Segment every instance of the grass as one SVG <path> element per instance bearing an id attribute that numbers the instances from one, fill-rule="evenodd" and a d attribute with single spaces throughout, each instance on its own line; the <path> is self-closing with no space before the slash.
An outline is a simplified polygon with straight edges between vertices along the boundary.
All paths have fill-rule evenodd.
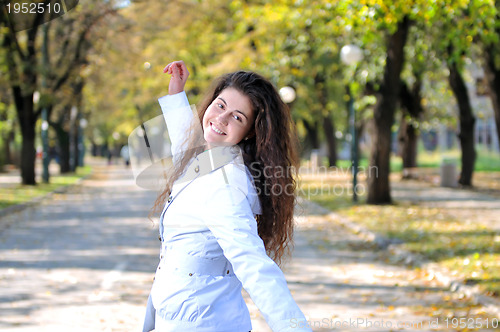
<path id="1" fill-rule="evenodd" d="M 500 296 L 500 234 L 475 221 L 481 217 L 478 213 L 477 218 L 461 217 L 459 212 L 449 209 L 424 206 L 413 203 L 399 203 L 391 205 L 378 206 L 353 203 L 350 177 L 340 172 L 330 172 L 318 175 L 303 174 L 300 183 L 300 195 L 325 207 L 369 229 L 386 237 L 401 240 L 405 249 L 422 256 L 427 260 L 438 263 L 442 267 L 449 269 L 452 274 L 468 283 L 477 285 L 485 292 L 495 296 Z M 359 196 L 362 203 L 365 199 L 366 185 L 361 174 Z M 491 176 L 498 177 L 499 173 L 490 173 Z"/>
<path id="2" fill-rule="evenodd" d="M 457 170 L 460 170 L 461 160 L 461 154 L 460 150 L 451 150 L 444 152 L 437 152 L 419 151 L 417 158 L 417 165 L 421 168 L 439 168 L 444 160 L 454 162 L 457 166 Z M 490 151 L 483 149 L 476 149 L 477 155 L 475 166 L 475 172 L 500 172 L 500 154 L 495 152 Z M 400 172 L 402 169 L 402 159 L 398 156 L 392 156 L 390 162 L 390 167 L 392 172 Z M 337 166 L 341 168 L 347 168 L 351 166 L 351 160 L 339 160 Z M 362 167 L 367 168 L 369 164 L 369 160 L 363 156 L 359 161 L 359 166 Z M 324 158 L 323 163 L 327 164 L 327 158 Z"/>
<path id="3" fill-rule="evenodd" d="M 81 178 L 91 173 L 91 166 L 86 166 L 78 169 L 75 173 L 60 175 L 53 175 L 50 179 L 50 183 L 47 184 L 43 183 L 39 183 L 35 186 L 21 185 L 17 185 L 2 187 L 0 195 L 0 210 L 9 206 L 26 203 L 34 199 L 45 195 L 61 187 L 64 187 L 73 184 Z"/>
<path id="4" fill-rule="evenodd" d="M 429 152 L 419 151 L 417 158 L 417 166 L 423 168 L 439 168 L 444 160 L 453 162 L 457 165 L 457 169 L 460 170 L 461 158 L 461 150 L 451 150 L 444 152 Z M 483 149 L 476 149 L 477 155 L 474 170 L 479 171 L 496 172 L 500 171 L 500 153 L 490 151 Z M 391 160 L 391 171 L 402 171 L 402 162 L 400 157 L 393 157 Z"/>

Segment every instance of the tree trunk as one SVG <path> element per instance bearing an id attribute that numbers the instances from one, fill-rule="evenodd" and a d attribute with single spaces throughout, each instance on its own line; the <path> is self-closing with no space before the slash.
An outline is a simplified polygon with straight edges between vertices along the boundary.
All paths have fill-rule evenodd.
<path id="1" fill-rule="evenodd" d="M 12 92 L 22 136 L 21 161 L 20 163 L 22 184 L 29 185 L 36 185 L 35 174 L 35 163 L 36 159 L 35 142 L 35 126 L 38 114 L 34 109 L 33 96 L 37 81 L 37 62 L 35 45 L 38 28 L 38 24 L 44 16 L 39 14 L 35 16 L 33 28 L 26 31 L 26 52 L 20 51 L 17 35 L 12 29 L 8 28 L 4 35 L 3 46 L 6 51 L 5 58 L 8 71 L 9 82 Z M 3 11 L 2 14 L 6 15 Z"/>
<path id="2" fill-rule="evenodd" d="M 324 132 L 328 149 L 328 154 L 329 166 L 336 166 L 337 160 L 337 153 L 335 131 L 335 126 L 334 121 L 328 111 L 324 111 L 327 113 L 322 113 L 323 130 Z M 321 110 L 327 110 L 328 98 L 328 90 L 326 85 L 326 81 L 323 72 L 318 72 L 315 77 L 315 89 L 317 93 L 318 100 L 321 106 Z"/>
<path id="3" fill-rule="evenodd" d="M 311 124 L 305 120 L 303 120 L 303 123 L 307 133 L 306 136 L 306 141 L 308 141 L 311 146 L 312 149 L 319 149 L 318 128 L 318 123 L 314 121 L 312 124 Z"/>
<path id="4" fill-rule="evenodd" d="M 11 147 L 10 148 L 11 142 L 13 142 L 15 133 L 13 128 L 8 128 L 2 135 L 0 138 L 0 142 L 4 143 L 0 147 L 0 172 L 4 165 L 12 164 Z M 2 118 L 1 121 L 6 121 L 8 120 Z"/>
<path id="5" fill-rule="evenodd" d="M 35 163 L 36 159 L 35 140 L 35 123 L 37 117 L 33 110 L 33 92 L 23 96 L 19 87 L 16 86 L 12 88 L 17 111 L 18 119 L 22 135 L 21 162 L 20 164 L 22 184 L 29 185 L 36 185 L 35 174 Z"/>
<path id="6" fill-rule="evenodd" d="M 421 90 L 422 82 L 421 80 L 422 74 L 414 71 L 415 81 L 411 89 L 409 89 L 406 83 L 402 81 L 400 93 L 400 102 L 402 110 L 401 121 L 399 133 L 399 139 L 403 164 L 403 179 L 411 179 L 413 176 L 411 169 L 417 167 L 417 149 L 418 131 L 412 123 L 406 120 L 409 115 L 412 120 L 419 120 L 424 110 L 421 101 Z"/>
<path id="7" fill-rule="evenodd" d="M 4 143 L 4 146 L 2 147 L 3 155 L 3 160 L 4 164 L 11 164 L 13 163 L 12 159 L 11 150 L 11 142 L 13 142 L 15 133 L 13 129 L 10 129 L 2 139 Z"/>
<path id="8" fill-rule="evenodd" d="M 389 37 L 387 49 L 387 56 L 382 85 L 377 95 L 377 102 L 374 112 L 374 137 L 370 165 L 368 173 L 368 192 L 367 203 L 372 204 L 388 204 L 392 201 L 391 197 L 389 180 L 392 125 L 394 121 L 394 115 L 399 95 L 400 83 L 400 76 L 404 61 L 404 47 L 406 43 L 410 22 L 406 16 L 398 25 L 397 31 Z"/>
<path id="9" fill-rule="evenodd" d="M 60 174 L 70 173 L 70 142 L 69 133 L 65 131 L 60 123 L 55 123 L 50 125 L 55 129 L 59 147 L 60 151 Z"/>
<path id="10" fill-rule="evenodd" d="M 487 81 L 487 85 L 488 93 L 491 99 L 494 111 L 496 127 L 497 129 L 498 140 L 500 143 L 500 69 L 496 68 L 494 60 L 495 54 L 492 45 L 485 50 L 485 62 L 484 67 L 485 74 Z"/>
<path id="11" fill-rule="evenodd" d="M 72 126 L 70 137 L 70 149 L 71 153 L 70 160 L 70 168 L 71 172 L 75 172 L 77 167 L 79 163 L 79 159 L 78 138 L 79 133 L 78 118 L 75 118 L 71 123 L 70 125 Z"/>
<path id="12" fill-rule="evenodd" d="M 334 123 L 330 116 L 324 116 L 323 119 L 323 128 L 327 144 L 328 150 L 328 154 L 329 166 L 332 167 L 336 166 L 337 160 L 337 152 L 335 132 L 335 128 Z"/>
<path id="13" fill-rule="evenodd" d="M 405 119 L 405 115 L 403 113 L 400 127 L 400 131 L 399 140 L 401 148 L 401 154 L 403 165 L 403 179 L 408 179 L 412 178 L 412 174 L 407 170 L 417 167 L 417 140 L 418 136 L 415 127 Z"/>
<path id="14" fill-rule="evenodd" d="M 475 118 L 473 114 L 466 86 L 462 76 L 458 69 L 457 64 L 454 62 L 448 65 L 450 73 L 449 78 L 449 82 L 458 104 L 460 125 L 460 131 L 458 135 L 461 146 L 462 153 L 461 158 L 461 163 L 462 167 L 459 179 L 459 183 L 464 186 L 472 186 L 472 178 L 476 156 L 474 145 L 474 130 Z"/>

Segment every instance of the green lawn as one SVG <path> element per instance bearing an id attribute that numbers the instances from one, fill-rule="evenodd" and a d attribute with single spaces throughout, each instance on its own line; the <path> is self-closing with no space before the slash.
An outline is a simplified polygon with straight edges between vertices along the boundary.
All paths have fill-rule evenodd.
<path id="1" fill-rule="evenodd" d="M 454 162 L 457 166 L 459 171 L 460 167 L 461 154 L 460 150 L 451 150 L 443 153 L 437 152 L 420 151 L 417 157 L 417 161 L 418 167 L 425 168 L 439 168 L 443 161 L 444 160 Z M 488 151 L 481 149 L 477 149 L 477 156 L 475 166 L 475 171 L 496 171 L 496 172 L 500 171 L 500 154 L 495 152 Z M 402 159 L 398 156 L 392 156 L 390 164 L 392 172 L 398 172 L 402 170 Z M 348 160 L 339 160 L 337 166 L 341 168 L 346 168 L 351 166 L 351 162 Z M 359 163 L 360 167 L 367 167 L 370 161 L 366 158 L 360 158 Z M 324 161 L 326 164 L 327 160 L 325 157 Z"/>
<path id="2" fill-rule="evenodd" d="M 37 197 L 43 196 L 59 188 L 73 184 L 79 179 L 90 174 L 92 170 L 90 166 L 86 166 L 81 168 L 78 168 L 76 173 L 60 175 L 54 175 L 50 177 L 50 184 L 40 183 L 35 186 L 18 185 L 2 188 L 0 194 L 0 209 L 2 209 L 12 205 L 27 203 Z"/>
<path id="3" fill-rule="evenodd" d="M 437 152 L 419 152 L 417 159 L 418 167 L 427 168 L 438 168 L 444 160 L 454 162 L 460 170 L 461 158 L 461 154 L 460 150 L 452 150 L 443 153 Z M 498 153 L 480 149 L 476 149 L 477 155 L 475 165 L 475 171 L 500 171 L 500 154 Z M 400 157 L 393 157 L 391 160 L 391 171 L 402 171 L 402 162 Z"/>

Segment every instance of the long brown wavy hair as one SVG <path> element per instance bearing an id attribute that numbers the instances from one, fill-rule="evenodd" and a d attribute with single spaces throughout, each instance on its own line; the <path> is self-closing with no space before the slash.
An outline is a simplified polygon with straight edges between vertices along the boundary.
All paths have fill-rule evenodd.
<path id="1" fill-rule="evenodd" d="M 198 119 L 195 118 L 184 144 L 183 153 L 174 166 L 173 171 L 167 180 L 166 188 L 159 195 L 152 209 L 152 213 L 160 213 L 175 181 L 180 178 L 191 160 L 206 149 L 206 143 L 203 138 L 203 133 L 194 129 L 199 127 L 207 108 L 220 94 L 225 88 L 234 88 L 249 98 L 256 116 L 253 128 L 249 132 L 252 136 L 237 143 L 241 149 L 244 162 L 253 177 L 263 214 L 257 216 L 258 233 L 264 243 L 267 253 L 276 263 L 280 264 L 283 256 L 290 253 L 293 236 L 293 216 L 296 197 L 298 162 L 297 148 L 298 142 L 295 132 L 295 127 L 288 107 L 282 100 L 275 87 L 261 75 L 247 71 L 236 71 L 222 76 L 216 81 L 211 90 L 198 109 Z"/>

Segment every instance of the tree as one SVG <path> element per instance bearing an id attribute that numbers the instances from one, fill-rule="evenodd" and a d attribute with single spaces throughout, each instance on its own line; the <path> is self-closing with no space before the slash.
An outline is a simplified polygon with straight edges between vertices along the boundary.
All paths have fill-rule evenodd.
<path id="1" fill-rule="evenodd" d="M 487 84 L 487 92 L 491 99 L 493 107 L 498 139 L 500 142 L 500 45 L 500 27 L 498 23 L 500 20 L 500 1 L 488 1 L 482 6 L 477 6 L 473 7 L 472 12 L 479 16 L 478 24 L 478 37 L 475 37 L 482 49 L 483 67 Z"/>
<path id="2" fill-rule="evenodd" d="M 60 172 L 65 173 L 74 171 L 77 164 L 77 150 L 74 142 L 70 141 L 70 133 L 78 131 L 77 120 L 81 115 L 70 113 L 73 108 L 79 110 L 81 105 L 77 105 L 77 101 L 81 99 L 84 82 L 82 72 L 87 64 L 90 51 L 101 41 L 102 33 L 100 29 L 107 26 L 103 19 L 115 14 L 117 10 L 107 3 L 103 5 L 98 2 L 88 2 L 79 6 L 75 10 L 60 18 L 44 25 L 43 30 L 43 42 L 42 49 L 43 69 L 42 73 L 44 82 L 42 90 L 45 97 L 40 107 L 45 108 L 48 114 L 48 122 L 56 132 L 60 149 Z"/>
<path id="3" fill-rule="evenodd" d="M 33 21 L 33 27 L 28 30 L 20 32 L 16 34 L 16 29 L 15 22 L 9 20 L 8 14 L 4 6 L 1 13 L 2 17 L 1 21 L 6 25 L 6 32 L 3 37 L 3 48 L 5 48 L 5 53 L 9 83 L 16 109 L 18 121 L 22 135 L 21 164 L 21 173 L 22 183 L 28 185 L 35 185 L 35 159 L 36 155 L 35 148 L 35 123 L 40 114 L 34 109 L 33 96 L 36 86 L 38 76 L 37 67 L 37 55 L 36 46 L 39 24 L 43 19 L 43 14 L 36 14 L 32 17 Z M 23 35 L 24 42 L 17 37 Z"/>
<path id="4" fill-rule="evenodd" d="M 474 144 L 474 129 L 475 119 L 469 97 L 463 74 L 465 67 L 465 58 L 473 55 L 473 43 L 475 31 L 478 27 L 478 21 L 479 17 L 470 14 L 476 4 L 483 1 L 471 2 L 452 1 L 444 4 L 436 10 L 436 21 L 438 29 L 435 30 L 435 48 L 445 62 L 449 72 L 448 79 L 451 89 L 456 99 L 459 112 L 459 128 L 458 137 L 460 142 L 462 154 L 461 157 L 461 170 L 459 179 L 459 183 L 464 186 L 471 186 L 476 156 Z"/>
<path id="5" fill-rule="evenodd" d="M 484 66 L 483 66 L 487 83 L 488 94 L 491 99 L 493 107 L 498 138 L 500 142 L 500 65 L 497 65 L 500 61 L 496 60 L 500 52 L 494 50 L 498 44 L 493 44 L 485 48 L 484 53 Z M 497 33 L 500 37 L 500 28 Z M 500 15 L 498 19 L 500 21 Z"/>
<path id="6" fill-rule="evenodd" d="M 339 52 L 343 42 L 343 30 L 339 21 L 335 19 L 339 9 L 329 1 L 305 2 L 282 1 L 278 2 L 268 1 L 264 2 L 245 2 L 238 20 L 245 29 L 251 28 L 251 36 L 255 46 L 243 66 L 250 62 L 259 68 L 279 86 L 292 85 L 297 92 L 297 100 L 293 105 L 294 119 L 305 134 L 305 143 L 311 148 L 316 149 L 320 147 L 320 140 L 326 142 L 329 165 L 335 167 L 337 160 L 337 144 L 336 131 L 344 129 L 343 125 L 346 114 L 337 110 L 343 109 L 344 86 L 341 78 L 343 67 L 340 63 Z"/>
<path id="7" fill-rule="evenodd" d="M 3 37 L 3 43 L 8 71 L 8 78 L 22 135 L 21 166 L 22 184 L 35 185 L 35 139 L 36 133 L 35 126 L 43 107 L 50 108 L 51 97 L 67 80 L 74 68 L 64 64 L 79 65 L 81 61 L 81 47 L 71 54 L 68 53 L 75 50 L 71 48 L 69 39 L 64 39 L 57 51 L 60 51 L 56 64 L 62 66 L 51 68 L 48 63 L 40 64 L 41 44 L 38 39 L 40 28 L 40 24 L 53 18 L 48 11 L 23 16 L 18 21 L 8 15 L 5 5 L 2 9 L 0 21 L 6 26 L 6 32 Z M 43 97 L 39 108 L 35 109 L 33 95 L 36 90 L 42 90 Z M 94 13 L 100 17 L 106 13 L 99 12 L 99 8 L 95 9 L 93 4 L 85 4 L 86 8 L 94 8 Z M 41 74 L 47 79 L 48 85 L 42 89 L 39 84 Z M 86 33 L 76 40 L 77 45 L 84 45 Z M 58 19 L 73 20 L 68 17 L 73 13 L 69 13 Z M 57 37 L 63 36 L 65 32 L 59 29 Z M 89 20 L 89 15 L 83 15 L 83 20 Z M 81 13 L 78 6 L 74 11 Z M 26 28 L 29 30 L 15 32 Z M 74 61 L 65 61 L 69 59 Z"/>
<path id="8" fill-rule="evenodd" d="M 403 179 L 407 179 L 412 178 L 413 174 L 410 170 L 417 167 L 417 142 L 420 132 L 419 128 L 424 118 L 424 109 L 423 102 L 425 99 L 423 88 L 426 77 L 426 72 L 436 72 L 442 65 L 440 61 L 437 61 L 433 50 L 428 46 L 431 42 L 431 37 L 430 28 L 424 22 L 416 20 L 410 28 L 407 45 L 405 49 L 406 56 L 408 60 L 402 74 L 399 101 L 401 112 L 401 119 L 399 126 L 398 140 L 400 144 L 400 153 L 402 158 L 403 168 Z"/>
<path id="9" fill-rule="evenodd" d="M 10 94 L 8 82 L 3 75 L 0 79 L 0 172 L 1 172 L 5 164 L 12 164 L 13 162 L 11 147 L 14 141 L 15 135 L 15 118 L 16 116 L 12 101 Z M 2 73 L 6 71 L 5 56 L 3 53 L 4 50 L 0 48 L 0 65 Z"/>
<path id="10" fill-rule="evenodd" d="M 368 192 L 367 203 L 372 204 L 378 204 L 391 203 L 391 199 L 389 182 L 391 145 L 392 133 L 392 127 L 394 120 L 394 115 L 400 90 L 400 75 L 403 67 L 404 59 L 404 48 L 408 34 L 410 23 L 408 16 L 404 16 L 401 21 L 397 24 L 397 30 L 388 37 L 387 46 L 387 56 L 383 79 L 377 97 L 377 102 L 374 112 L 375 133 L 371 156 L 369 173 L 368 174 Z"/>
<path id="11" fill-rule="evenodd" d="M 461 158 L 462 169 L 460 173 L 459 182 L 461 185 L 468 186 L 472 186 L 472 175 L 474 170 L 474 166 L 476 158 L 476 154 L 474 144 L 474 129 L 475 119 L 466 86 L 458 65 L 455 61 L 451 61 L 448 66 L 450 72 L 449 77 L 449 82 L 456 98 L 459 110 L 460 126 L 460 130 L 458 136 L 460 141 L 462 153 Z"/>
<path id="12" fill-rule="evenodd" d="M 404 110 L 401 112 L 400 133 L 399 131 L 398 139 L 402 145 L 401 150 L 401 155 L 403 163 L 403 178 L 411 178 L 412 174 L 406 170 L 417 167 L 417 147 L 418 129 L 414 122 L 418 122 L 423 112 L 423 108 L 421 102 L 422 96 L 421 98 L 422 79 L 421 74 L 417 74 L 416 79 L 411 88 L 404 82 L 401 85 L 400 97 L 401 108 Z"/>

